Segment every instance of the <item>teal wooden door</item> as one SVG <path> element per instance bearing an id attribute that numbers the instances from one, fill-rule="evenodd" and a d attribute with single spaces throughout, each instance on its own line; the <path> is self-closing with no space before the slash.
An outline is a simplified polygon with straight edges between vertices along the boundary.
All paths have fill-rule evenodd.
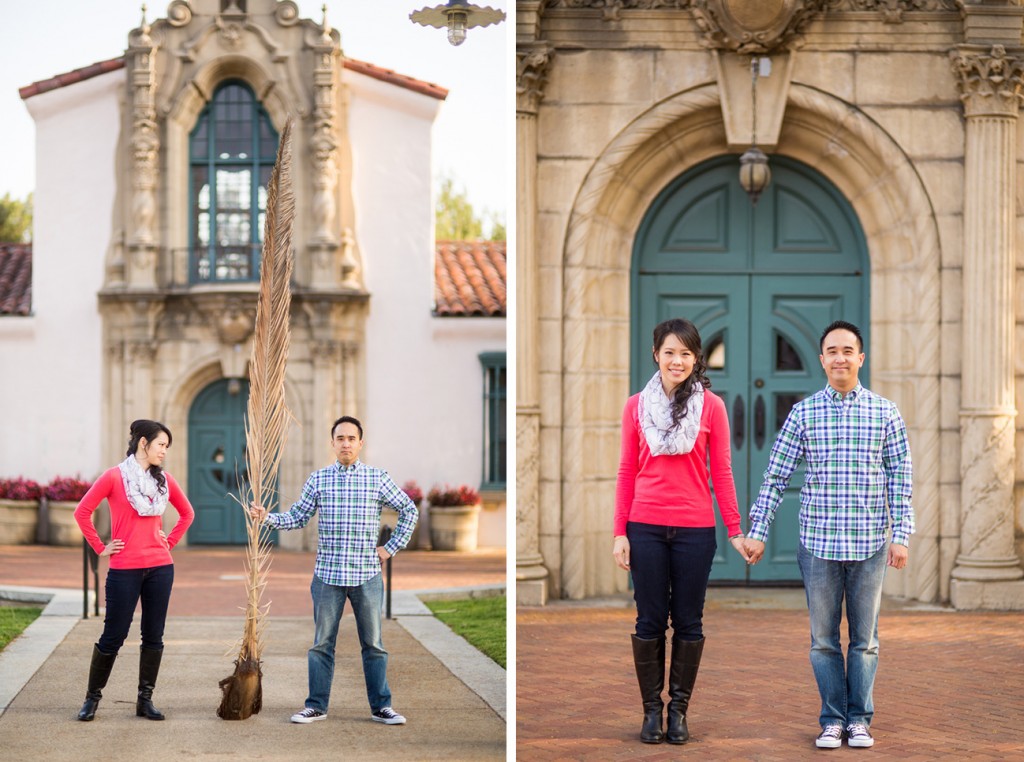
<path id="1" fill-rule="evenodd" d="M 189 542 L 196 544 L 244 544 L 247 540 L 244 514 L 238 500 L 240 480 L 244 484 L 246 473 L 244 421 L 249 385 L 247 381 L 223 379 L 211 384 L 201 391 L 193 403 L 189 415 L 189 498 L 196 512 L 195 520 L 189 531 Z"/>
<path id="2" fill-rule="evenodd" d="M 687 317 L 700 329 L 713 391 L 724 399 L 730 419 L 734 479 L 744 530 L 750 507 L 758 493 L 774 439 L 793 404 L 826 385 L 818 358 L 820 332 L 830 321 L 842 318 L 860 325 L 867 341 L 867 280 L 863 271 L 864 241 L 851 209 L 832 186 L 806 166 L 773 158 L 773 184 L 757 207 L 752 207 L 736 181 L 735 160 L 731 157 L 712 161 L 676 181 L 656 200 L 638 235 L 634 259 L 633 390 L 639 390 L 655 370 L 651 357 L 651 332 L 657 323 L 671 317 Z M 772 528 L 763 562 L 749 568 L 728 544 L 724 527 L 718 522 L 718 548 L 711 579 L 749 582 L 794 581 L 800 578 L 797 566 L 799 491 L 805 477 L 801 468 L 794 476 Z M 869 371 L 866 363 L 860 377 L 866 383 Z"/>

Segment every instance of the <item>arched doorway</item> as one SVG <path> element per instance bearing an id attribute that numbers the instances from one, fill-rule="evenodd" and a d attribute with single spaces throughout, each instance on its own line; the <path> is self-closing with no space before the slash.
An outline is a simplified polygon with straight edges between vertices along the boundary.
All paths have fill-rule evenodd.
<path id="1" fill-rule="evenodd" d="M 820 330 L 834 319 L 846 319 L 859 325 L 868 341 L 869 292 L 868 259 L 864 236 L 852 207 L 828 180 L 806 165 L 781 157 L 772 157 L 772 183 L 755 207 L 738 184 L 738 163 L 733 155 L 708 160 L 674 180 L 657 197 L 646 214 L 635 239 L 632 270 L 631 388 L 637 392 L 654 371 L 650 355 L 652 328 L 664 318 L 689 317 L 700 329 L 708 359 L 713 391 L 723 397 L 730 415 L 734 477 L 744 528 L 751 503 L 756 498 L 774 439 L 792 405 L 825 385 L 818 358 Z M 795 474 L 774 523 L 764 561 L 749 568 L 729 546 L 721 523 L 712 579 L 755 582 L 800 580 L 797 566 L 799 491 L 803 478 L 802 469 Z M 860 378 L 866 385 L 870 370 L 866 362 Z"/>
<path id="2" fill-rule="evenodd" d="M 189 542 L 195 544 L 244 544 L 247 540 L 245 518 L 238 500 L 240 479 L 244 485 L 246 473 L 244 420 L 250 383 L 243 379 L 220 379 L 208 385 L 197 395 L 190 408 L 188 422 L 189 450 L 189 498 L 196 512 L 196 518 L 189 532 Z"/>

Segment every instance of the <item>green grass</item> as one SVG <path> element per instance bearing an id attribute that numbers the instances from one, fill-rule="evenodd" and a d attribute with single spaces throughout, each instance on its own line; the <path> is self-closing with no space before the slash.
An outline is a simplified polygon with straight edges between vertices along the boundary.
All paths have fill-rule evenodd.
<path id="1" fill-rule="evenodd" d="M 425 601 L 427 605 L 437 618 L 502 667 L 506 669 L 506 597 L 502 595 L 492 597 L 449 600 Z"/>
<path id="2" fill-rule="evenodd" d="M 42 609 L 35 607 L 16 607 L 0 606 L 0 650 L 2 650 L 40 615 Z"/>

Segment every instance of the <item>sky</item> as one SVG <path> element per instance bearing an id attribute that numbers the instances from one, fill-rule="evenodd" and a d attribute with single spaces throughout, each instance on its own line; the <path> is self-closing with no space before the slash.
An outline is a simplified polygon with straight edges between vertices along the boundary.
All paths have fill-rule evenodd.
<path id="1" fill-rule="evenodd" d="M 340 32 L 344 55 L 443 86 L 450 91 L 434 125 L 435 184 L 442 173 L 454 178 L 456 188 L 464 188 L 477 213 L 491 212 L 508 222 L 509 189 L 512 178 L 514 115 L 512 104 L 509 41 L 514 21 L 470 30 L 464 43 L 457 48 L 448 44 L 445 31 L 413 24 L 408 14 L 425 6 L 443 4 L 442 0 L 327 0 L 328 23 Z M 142 0 L 26 0 L 5 3 L 0 63 L 0 191 L 22 199 L 35 188 L 35 126 L 17 90 L 39 80 L 122 55 L 128 43 L 128 32 L 140 24 Z M 321 21 L 323 0 L 297 0 L 301 17 Z M 147 20 L 165 17 L 170 0 L 148 0 Z M 477 0 L 477 5 L 487 5 L 508 12 L 510 0 Z"/>

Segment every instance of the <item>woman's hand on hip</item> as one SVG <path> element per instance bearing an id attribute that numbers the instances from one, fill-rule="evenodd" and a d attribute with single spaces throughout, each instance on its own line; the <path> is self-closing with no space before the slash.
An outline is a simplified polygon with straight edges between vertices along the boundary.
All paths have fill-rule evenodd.
<path id="1" fill-rule="evenodd" d="M 630 570 L 630 547 L 629 542 L 626 536 L 615 536 L 613 546 L 613 556 L 619 568 L 628 571 Z"/>
<path id="2" fill-rule="evenodd" d="M 165 547 L 169 550 L 169 545 L 167 541 L 167 535 L 161 528 L 158 533 Z"/>
<path id="3" fill-rule="evenodd" d="M 124 549 L 124 541 L 119 539 L 112 539 L 110 543 L 106 545 L 103 551 L 99 556 L 110 556 L 115 555 Z"/>

